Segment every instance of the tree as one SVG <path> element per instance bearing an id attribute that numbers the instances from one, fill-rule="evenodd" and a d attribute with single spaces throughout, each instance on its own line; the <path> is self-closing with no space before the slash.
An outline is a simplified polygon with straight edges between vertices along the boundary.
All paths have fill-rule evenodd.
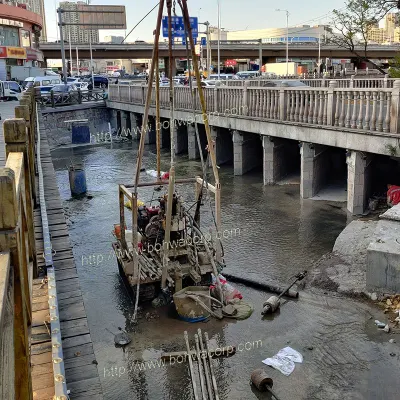
<path id="1" fill-rule="evenodd" d="M 400 0 L 347 0 L 345 3 L 344 11 L 333 9 L 333 18 L 332 25 L 335 31 L 340 32 L 331 36 L 328 41 L 337 46 L 348 50 L 357 57 L 358 61 L 368 61 L 384 74 L 386 72 L 368 58 L 368 38 L 370 30 L 378 25 L 379 21 L 392 9 L 400 7 Z"/>
<path id="2" fill-rule="evenodd" d="M 400 54 L 396 55 L 394 59 L 390 61 L 389 76 L 392 78 L 400 78 Z"/>

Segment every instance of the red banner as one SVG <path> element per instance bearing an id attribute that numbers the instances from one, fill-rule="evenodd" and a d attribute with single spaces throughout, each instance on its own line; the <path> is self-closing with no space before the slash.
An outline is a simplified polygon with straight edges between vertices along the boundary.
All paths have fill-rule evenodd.
<path id="1" fill-rule="evenodd" d="M 0 58 L 7 58 L 7 48 L 4 46 L 0 46 Z"/>
<path id="2" fill-rule="evenodd" d="M 235 66 L 237 65 L 237 61 L 233 59 L 228 59 L 227 61 L 226 59 L 225 66 Z"/>

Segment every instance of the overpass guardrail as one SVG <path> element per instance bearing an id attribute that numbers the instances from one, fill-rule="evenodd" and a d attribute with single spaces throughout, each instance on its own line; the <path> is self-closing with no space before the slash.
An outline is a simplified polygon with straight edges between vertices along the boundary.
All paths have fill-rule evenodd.
<path id="1" fill-rule="evenodd" d="M 339 87 L 339 80 L 331 80 L 327 87 L 262 87 L 252 86 L 248 83 L 243 86 L 227 86 L 223 85 L 212 88 L 203 88 L 208 114 L 243 118 L 272 120 L 278 122 L 296 122 L 305 125 L 331 126 L 346 129 L 353 129 L 366 132 L 371 131 L 387 133 L 400 133 L 400 80 L 394 80 L 391 87 L 354 88 L 348 87 Z M 147 86 L 109 85 L 109 100 L 111 101 L 144 105 L 147 93 Z M 182 86 L 174 86 L 175 109 L 192 111 L 190 87 Z M 160 107 L 169 108 L 169 87 L 160 87 Z M 201 110 L 197 94 L 195 93 L 195 108 L 199 113 Z M 151 105 L 155 106 L 155 94 L 153 89 Z"/>

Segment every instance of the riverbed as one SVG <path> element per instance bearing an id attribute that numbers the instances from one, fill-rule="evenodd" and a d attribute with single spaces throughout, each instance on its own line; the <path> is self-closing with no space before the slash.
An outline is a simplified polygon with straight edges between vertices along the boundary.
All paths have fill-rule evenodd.
<path id="1" fill-rule="evenodd" d="M 119 223 L 118 183 L 133 183 L 138 141 L 121 144 L 60 148 L 52 152 L 59 187 L 65 210 L 100 375 L 106 400 L 128 399 L 193 399 L 187 363 L 158 365 L 156 361 L 163 351 L 185 350 L 183 332 L 187 330 L 191 339 L 198 328 L 207 331 L 214 347 L 234 345 L 239 349 L 234 356 L 213 361 L 221 399 L 270 398 L 252 390 L 248 380 L 252 371 L 264 366 L 274 380 L 276 392 L 284 399 L 397 399 L 400 387 L 396 372 L 400 366 L 399 356 L 390 356 L 390 352 L 400 354 L 398 344 L 388 344 L 389 335 L 377 334 L 373 319 L 386 317 L 370 305 L 312 289 L 301 292 L 299 300 L 287 301 L 273 318 L 262 320 L 260 313 L 262 304 L 269 294 L 239 285 L 235 285 L 254 306 L 254 314 L 245 321 L 224 320 L 193 324 L 178 320 L 170 309 L 142 308 L 138 326 L 132 323 L 133 305 L 118 274 L 117 264 L 111 248 L 113 224 Z M 239 177 L 233 177 L 233 166 L 227 165 L 219 169 L 222 188 L 222 229 L 235 233 L 223 240 L 227 272 L 256 280 L 282 284 L 299 271 L 310 268 L 315 261 L 331 250 L 335 240 L 348 221 L 344 204 L 300 199 L 298 185 L 263 186 L 261 169 Z M 290 346 L 302 353 L 304 360 L 289 377 L 262 364 L 262 360 L 275 354 L 284 346 Z M 70 197 L 67 167 L 71 163 L 84 163 L 89 196 L 78 200 Z M 187 156 L 178 156 L 176 170 L 179 177 L 191 177 L 201 172 L 200 161 L 188 161 Z M 113 333 L 118 333 L 118 326 L 128 331 L 133 341 L 124 350 L 114 347 Z M 155 146 L 146 146 L 143 164 L 146 169 L 155 169 Z M 212 226 L 212 201 L 204 201 L 205 213 L 202 217 L 202 225 Z M 193 200 L 192 187 L 186 186 L 180 189 L 189 205 Z M 139 198 L 149 200 L 158 196 L 150 188 L 139 193 Z M 162 151 L 162 170 L 168 169 L 169 153 Z M 152 178 L 142 172 L 142 179 L 148 181 Z"/>

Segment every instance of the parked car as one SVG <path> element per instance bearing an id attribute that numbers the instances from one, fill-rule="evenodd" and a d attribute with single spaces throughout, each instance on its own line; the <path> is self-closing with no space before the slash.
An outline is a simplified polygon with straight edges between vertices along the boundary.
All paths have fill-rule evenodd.
<path id="1" fill-rule="evenodd" d="M 219 77 L 218 74 L 210 74 L 208 81 L 209 80 L 228 80 L 235 79 L 235 75 L 233 74 L 226 74 L 220 73 Z"/>
<path id="2" fill-rule="evenodd" d="M 241 72 L 237 72 L 235 76 L 237 80 L 238 79 L 250 79 L 255 78 L 261 75 L 259 71 L 239 71 Z"/>
<path id="3" fill-rule="evenodd" d="M 160 80 L 160 87 L 168 87 L 170 84 L 170 82 L 168 78 L 163 78 L 161 79 Z"/>
<path id="4" fill-rule="evenodd" d="M 87 82 L 75 82 L 73 83 L 76 88 L 81 90 L 81 92 L 86 92 L 88 91 L 88 87 L 89 83 Z"/>
<path id="5" fill-rule="evenodd" d="M 46 76 L 30 77 L 25 79 L 23 85 L 23 86 L 25 90 L 33 86 L 37 87 L 58 85 L 57 84 L 62 84 L 61 78 L 57 75 L 53 76 Z"/>
<path id="6" fill-rule="evenodd" d="M 80 78 L 78 77 L 67 77 L 67 83 L 75 83 L 80 82 Z"/>
<path id="7" fill-rule="evenodd" d="M 2 81 L 4 93 L 3 95 L 5 100 L 19 100 L 21 97 L 22 93 L 22 89 L 20 85 L 17 82 L 13 81 L 4 81 L 3 83 Z"/>
<path id="8" fill-rule="evenodd" d="M 64 102 L 69 103 L 78 103 L 78 96 L 77 87 L 73 84 L 62 84 L 58 85 L 55 85 L 50 89 L 49 94 L 53 93 L 54 102 L 56 103 L 60 103 Z M 51 102 L 51 96 L 48 100 Z"/>
<path id="9" fill-rule="evenodd" d="M 274 80 L 272 81 L 268 81 L 263 84 L 264 87 L 307 87 L 310 86 L 304 83 L 299 80 Z"/>
<path id="10" fill-rule="evenodd" d="M 98 76 L 93 76 L 94 86 L 94 88 L 107 88 L 109 83 L 109 79 L 105 76 L 97 75 Z M 91 79 L 92 78 L 89 78 L 89 82 Z"/>
<path id="11" fill-rule="evenodd" d="M 222 81 L 214 80 L 204 80 L 202 81 L 201 82 L 201 86 L 205 88 L 215 88 L 216 86 L 225 85 Z M 197 86 L 197 84 L 198 83 L 194 82 L 194 86 Z"/>

